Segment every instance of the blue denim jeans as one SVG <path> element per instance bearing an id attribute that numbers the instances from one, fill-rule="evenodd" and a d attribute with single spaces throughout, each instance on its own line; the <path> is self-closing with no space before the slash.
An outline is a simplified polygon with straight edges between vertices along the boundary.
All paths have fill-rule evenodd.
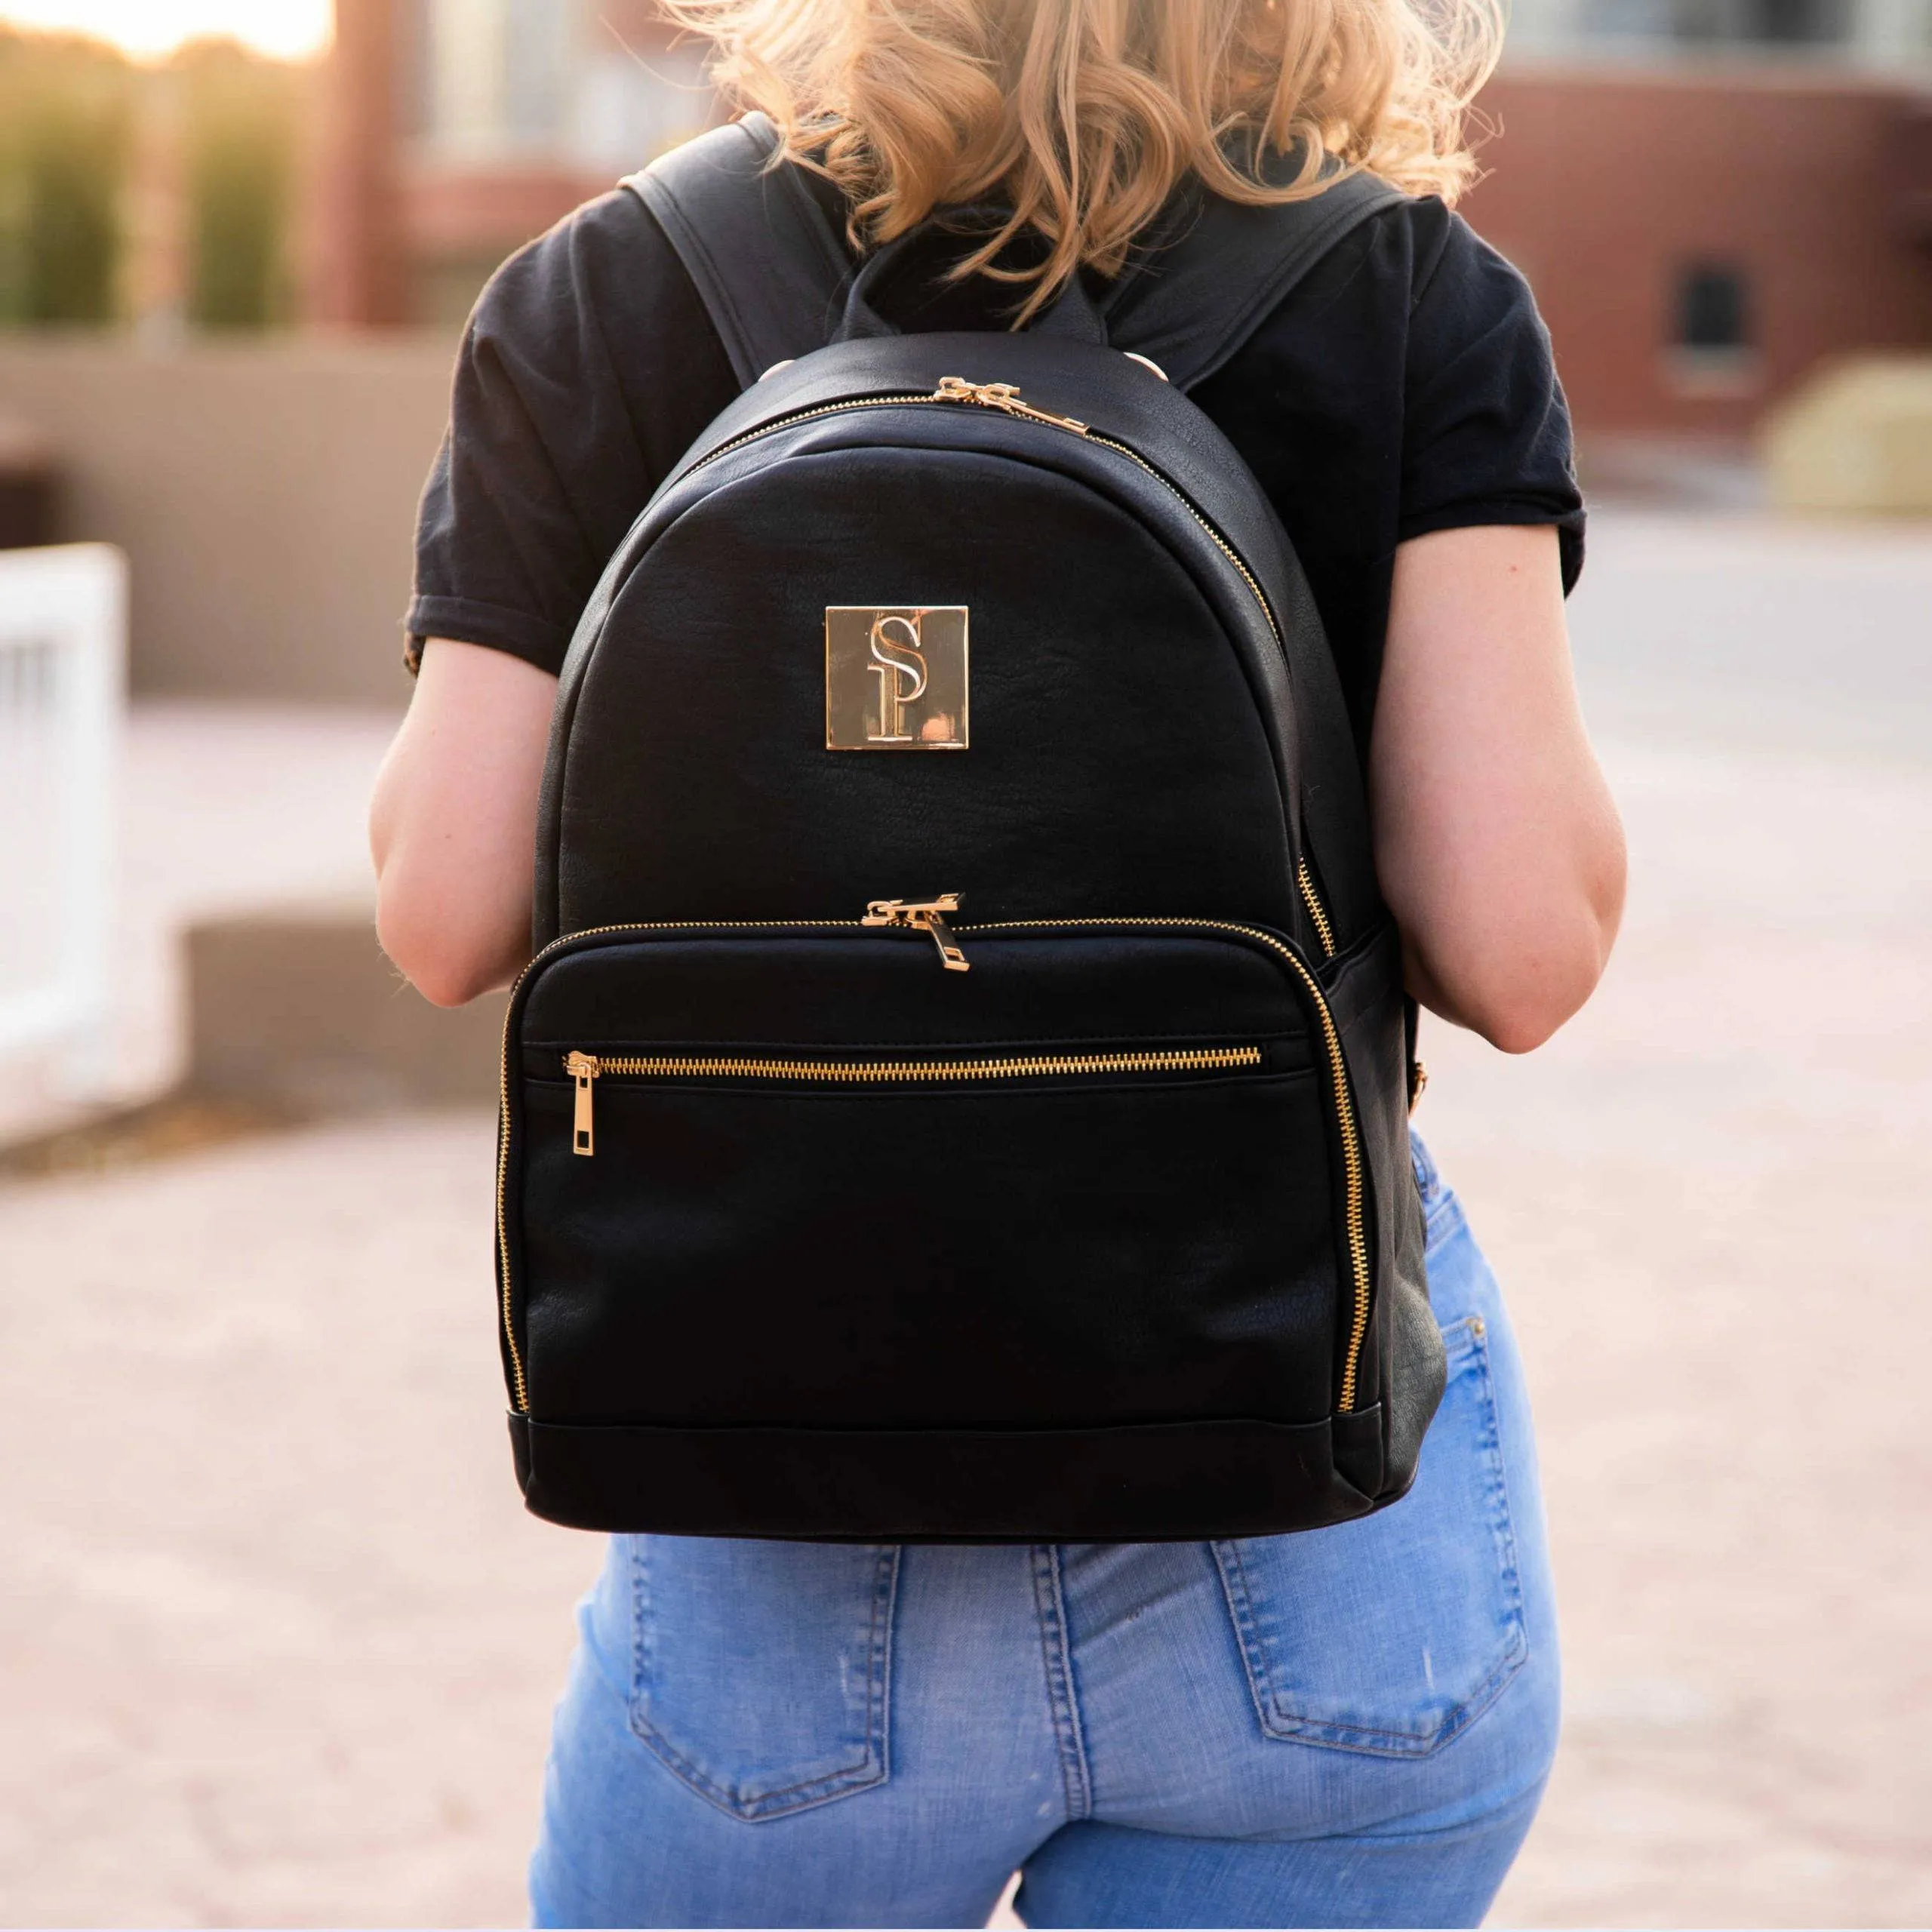
<path id="1" fill-rule="evenodd" d="M 978 1926 L 1019 1869 L 1020 1915 L 1036 1926 L 1458 1926 L 1478 1923 L 1531 1823 L 1555 1744 L 1558 1664 L 1537 1469 L 1520 1365 L 1497 1289 L 1455 1200 L 1417 1148 L 1428 1222 L 1429 1288 L 1448 1347 L 1449 1383 L 1411 1496 L 1367 1520 L 1295 1536 L 1190 1544 L 891 1547 L 621 1537 L 580 1615 L 582 1639 L 557 1716 L 531 1894 L 540 1925 Z"/>

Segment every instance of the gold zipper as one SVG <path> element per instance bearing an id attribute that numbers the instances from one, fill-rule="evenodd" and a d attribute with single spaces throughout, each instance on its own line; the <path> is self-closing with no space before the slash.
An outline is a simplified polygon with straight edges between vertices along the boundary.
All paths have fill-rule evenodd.
<path id="1" fill-rule="evenodd" d="M 905 391 L 882 392 L 783 414 L 732 437 L 691 463 L 683 475 L 688 476 L 748 444 L 803 422 L 863 409 L 932 401 L 937 399 L 936 392 Z"/>
<path id="2" fill-rule="evenodd" d="M 1258 1045 L 1238 1047 L 945 1060 L 908 1058 L 865 1061 L 790 1060 L 734 1057 L 610 1057 L 573 1051 L 565 1056 L 565 1070 L 575 1084 L 573 1152 L 582 1156 L 594 1154 L 593 1091 L 595 1081 L 607 1075 L 647 1078 L 731 1078 L 811 1081 L 837 1084 L 904 1085 L 949 1081 L 998 1081 L 1032 1078 L 1093 1076 L 1109 1074 L 1221 1070 L 1260 1066 L 1263 1057 Z"/>
<path id="3" fill-rule="evenodd" d="M 1316 888 L 1308 861 L 1305 857 L 1297 865 L 1297 884 L 1322 949 L 1324 958 L 1331 959 L 1335 956 L 1336 944 L 1332 926 Z"/>
<path id="4" fill-rule="evenodd" d="M 955 941 L 944 915 L 958 909 L 958 894 L 945 894 L 928 900 L 882 900 L 870 902 L 862 924 L 869 927 L 896 927 L 924 931 L 934 939 L 943 967 L 949 971 L 969 971 L 970 964 Z"/>
<path id="5" fill-rule="evenodd" d="M 1354 1409 L 1361 1352 L 1371 1311 L 1372 1292 L 1365 1223 L 1364 1159 L 1339 1031 L 1320 983 L 1291 947 L 1266 930 L 1235 922 L 1196 918 L 1104 917 L 990 922 L 961 928 L 963 933 L 1081 927 L 1230 933 L 1264 946 L 1288 965 L 1306 989 L 1319 1016 L 1329 1063 L 1344 1162 L 1345 1209 L 1353 1290 L 1352 1325 L 1339 1393 L 1338 1410 L 1346 1414 Z M 501 1119 L 497 1179 L 497 1216 L 500 1278 L 500 1308 L 516 1409 L 529 1411 L 525 1371 L 513 1327 L 513 1297 L 506 1208 L 508 1177 L 511 1026 L 521 985 L 550 954 L 561 946 L 614 934 L 678 931 L 836 930 L 865 926 L 866 920 L 685 921 L 608 924 L 558 937 L 537 954 L 520 974 L 506 1012 L 500 1087 Z M 591 1136 L 589 1090 L 598 1075 L 617 1063 L 600 1061 L 593 1073 L 567 1062 L 566 1069 L 577 1082 L 577 1123 Z M 908 910 L 940 906 L 947 898 L 956 910 L 957 894 L 934 901 L 873 902 L 874 909 L 895 903 Z M 926 1077 L 972 1078 L 975 1075 L 955 1073 Z M 1257 1053 L 1258 1048 L 1201 1051 Z M 983 1068 L 991 1062 L 952 1063 Z"/>
<path id="6" fill-rule="evenodd" d="M 1017 417 L 1056 426 L 1084 436 L 1091 434 L 1088 425 L 1076 419 L 1045 411 L 1020 399 L 1017 386 L 1010 383 L 976 384 L 956 376 L 943 378 L 930 400 L 969 403 L 995 408 Z"/>
<path id="7" fill-rule="evenodd" d="M 1014 415 L 1072 430 L 1128 458 L 1174 497 L 1239 574 L 1263 614 L 1277 648 L 1286 657 L 1285 641 L 1270 602 L 1243 558 L 1170 478 L 1131 447 L 1073 419 L 1058 417 L 1019 401 L 1017 386 L 1011 384 L 974 385 L 958 377 L 943 378 L 932 399 L 968 401 L 998 408 Z M 1336 949 L 1334 929 L 1305 857 L 1297 863 L 1297 884 L 1326 958 L 1333 958 Z"/>

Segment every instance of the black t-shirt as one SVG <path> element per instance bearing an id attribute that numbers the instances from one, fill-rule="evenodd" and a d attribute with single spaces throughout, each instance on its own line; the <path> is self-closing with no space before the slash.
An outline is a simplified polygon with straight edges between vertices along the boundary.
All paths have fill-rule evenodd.
<path id="1" fill-rule="evenodd" d="M 1394 552 L 1400 541 L 1444 528 L 1497 524 L 1554 525 L 1560 531 L 1566 590 L 1581 567 L 1584 514 L 1573 469 L 1570 423 L 1546 334 L 1523 278 L 1438 200 L 1398 205 L 1364 223 L 1334 249 L 1195 399 L 1243 455 L 1272 500 L 1306 571 L 1364 744 L 1379 679 Z M 663 477 L 737 391 L 730 366 L 690 279 L 656 221 L 634 195 L 620 190 L 588 203 L 500 268 L 477 304 L 456 368 L 451 427 L 429 478 L 419 519 L 416 592 L 406 623 L 413 641 L 435 635 L 500 648 L 555 673 L 605 564 Z M 956 298 L 922 310 L 917 326 L 961 326 Z M 1010 305 L 1011 288 L 981 282 L 979 289 Z"/>

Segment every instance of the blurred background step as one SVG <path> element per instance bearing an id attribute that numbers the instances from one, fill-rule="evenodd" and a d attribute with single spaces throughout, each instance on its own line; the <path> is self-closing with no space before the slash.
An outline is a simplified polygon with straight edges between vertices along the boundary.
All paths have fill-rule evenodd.
<path id="1" fill-rule="evenodd" d="M 1764 438 L 1766 470 L 1772 500 L 1779 509 L 1801 513 L 1932 517 L 1932 355 L 1858 358 L 1828 370 L 1777 410 L 1770 419 Z"/>
<path id="2" fill-rule="evenodd" d="M 505 995 L 492 995 L 454 1011 L 435 1008 L 408 985 L 380 950 L 367 910 L 360 906 L 322 904 L 309 908 L 213 918 L 190 926 L 185 939 L 190 1040 L 185 1088 L 195 1098 L 248 1103 L 309 1117 L 411 1106 L 494 1103 Z"/>

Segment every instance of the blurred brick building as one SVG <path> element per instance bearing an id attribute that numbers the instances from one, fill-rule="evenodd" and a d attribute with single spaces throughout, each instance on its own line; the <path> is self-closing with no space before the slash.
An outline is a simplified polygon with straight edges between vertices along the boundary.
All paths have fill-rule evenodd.
<path id="1" fill-rule="evenodd" d="M 587 198 L 709 124 L 715 109 L 695 48 L 677 44 L 650 0 L 337 0 L 325 150 L 318 174 L 310 310 L 318 321 L 355 326 L 460 321 L 490 272 L 503 257 Z"/>
<path id="2" fill-rule="evenodd" d="M 1735 438 L 1821 361 L 1862 349 L 1932 347 L 1932 0 L 1516 0 L 1509 59 L 1480 103 L 1494 131 L 1481 152 L 1488 175 L 1465 205 L 1469 219 L 1529 273 L 1555 334 L 1564 375 L 1585 433 Z M 315 312 L 352 325 L 459 319 L 494 263 L 581 200 L 707 124 L 715 112 L 694 49 L 676 45 L 648 0 L 339 0 L 333 147 L 324 175 Z"/>
<path id="3" fill-rule="evenodd" d="M 1822 362 L 1860 350 L 1932 349 L 1932 97 L 1906 80 L 1810 61 L 1642 69 L 1624 65 L 1548 67 L 1518 60 L 1497 76 L 1481 103 L 1499 131 L 1482 153 L 1490 172 L 1464 205 L 1469 219 L 1529 275 L 1551 328 L 1580 425 L 1587 432 L 1735 438 Z"/>

